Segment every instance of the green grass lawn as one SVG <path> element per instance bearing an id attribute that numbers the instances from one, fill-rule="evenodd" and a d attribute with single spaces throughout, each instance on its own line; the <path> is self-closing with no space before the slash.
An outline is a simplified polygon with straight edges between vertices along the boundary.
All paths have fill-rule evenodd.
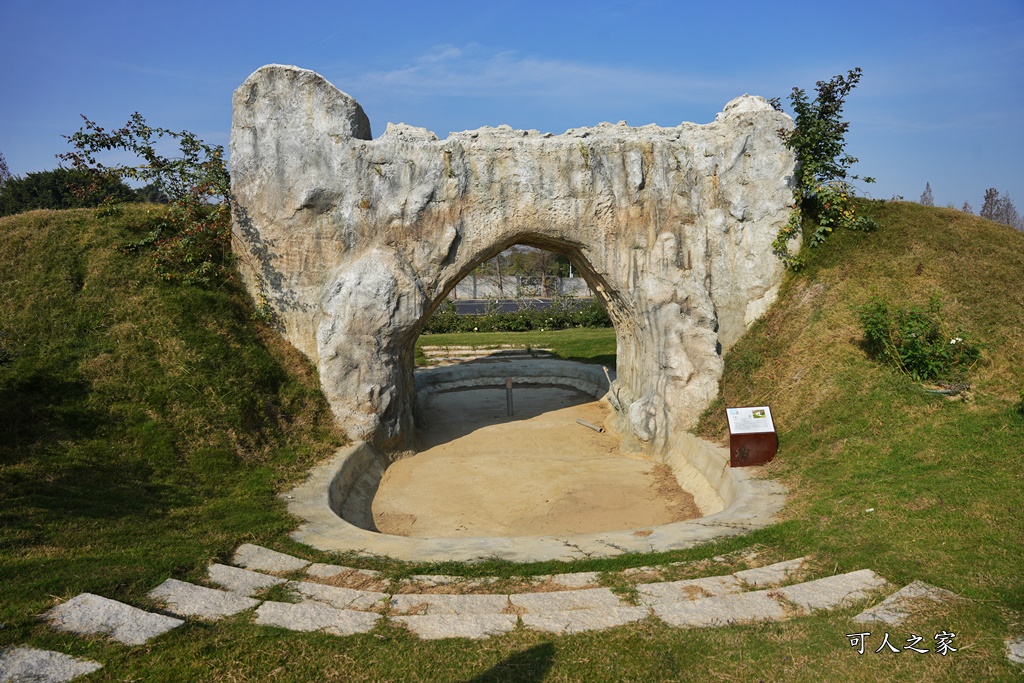
<path id="1" fill-rule="evenodd" d="M 1024 234 L 958 212 L 897 202 L 870 206 L 883 227 L 873 234 L 839 233 L 812 254 L 807 272 L 787 275 L 777 303 L 727 355 L 720 400 L 703 417 L 698 431 L 711 440 L 725 438 L 724 405 L 770 404 L 780 433 L 780 455 L 764 470 L 789 486 L 790 500 L 780 523 L 744 537 L 678 552 L 571 563 L 414 566 L 318 553 L 287 538 L 296 524 L 277 497 L 343 441 L 317 388 L 316 373 L 299 354 L 254 319 L 249 301 L 233 281 L 208 289 L 156 283 L 143 256 L 119 248 L 147 231 L 160 209 L 140 205 L 111 220 L 92 211 L 36 212 L 0 220 L 0 536 L 0 647 L 23 643 L 95 659 L 105 665 L 89 681 L 669 681 L 941 681 L 1020 680 L 1024 671 L 1006 661 L 1003 640 L 1024 633 L 1024 420 L 1016 410 L 1024 379 Z M 654 620 L 592 634 L 557 637 L 522 631 L 482 641 L 420 641 L 394 626 L 346 639 L 252 626 L 244 616 L 212 624 L 194 622 L 138 648 L 54 632 L 35 618 L 52 605 L 85 591 L 147 607 L 145 593 L 168 577 L 200 582 L 210 560 L 225 560 L 246 541 L 315 559 L 383 569 L 394 577 L 421 572 L 505 576 L 563 571 L 599 571 L 708 557 L 757 544 L 779 560 L 809 554 L 826 573 L 871 568 L 899 586 L 917 578 L 959 593 L 963 601 L 929 610 L 903 627 L 886 629 L 894 642 L 954 630 L 958 651 L 947 656 L 856 652 L 844 634 L 861 630 L 851 619 L 863 606 L 773 624 L 679 631 Z M 865 356 L 855 308 L 875 294 L 897 303 L 926 301 L 933 293 L 942 297 L 952 318 L 984 343 L 984 359 L 972 372 L 968 400 L 939 397 Z M 609 364 L 616 347 L 611 330 L 569 330 L 517 335 L 433 335 L 420 338 L 419 345 L 518 343 L 553 348 L 560 357 Z"/>

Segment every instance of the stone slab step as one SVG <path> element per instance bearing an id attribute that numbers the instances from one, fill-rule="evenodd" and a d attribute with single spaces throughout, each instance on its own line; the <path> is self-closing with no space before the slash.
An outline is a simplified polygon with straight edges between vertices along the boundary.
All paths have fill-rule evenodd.
<path id="1" fill-rule="evenodd" d="M 651 606 L 655 604 L 688 601 L 704 598 L 740 592 L 744 589 L 745 584 L 738 579 L 731 575 L 727 575 L 685 580 L 637 585 L 636 590 L 642 603 Z"/>
<path id="2" fill-rule="evenodd" d="M 246 569 L 214 563 L 208 568 L 207 576 L 210 581 L 228 590 L 248 596 L 276 585 L 286 583 L 286 579 L 281 578 Z"/>
<path id="3" fill-rule="evenodd" d="M 694 600 L 668 603 L 655 603 L 653 607 L 654 614 L 671 626 L 696 628 L 725 626 L 737 623 L 745 623 L 783 619 L 788 615 L 781 603 L 768 595 L 768 591 L 755 591 Z"/>
<path id="4" fill-rule="evenodd" d="M 261 601 L 236 592 L 226 591 L 205 587 L 170 578 L 148 593 L 150 599 L 163 603 L 171 613 L 184 617 L 193 617 L 208 620 L 217 620 L 256 607 Z"/>
<path id="5" fill-rule="evenodd" d="M 313 601 L 327 604 L 338 609 L 346 609 L 364 611 L 371 611 L 381 609 L 386 605 L 389 595 L 384 593 L 339 587 L 317 583 L 300 581 L 298 582 L 288 582 L 287 587 L 302 596 L 303 601 Z"/>
<path id="6" fill-rule="evenodd" d="M 180 619 L 153 613 L 113 600 L 88 593 L 83 593 L 48 611 L 44 618 L 54 629 L 85 635 L 101 634 L 128 645 L 139 645 L 185 623 Z"/>
<path id="7" fill-rule="evenodd" d="M 232 561 L 235 565 L 259 572 L 284 573 L 302 570 L 311 564 L 311 562 L 283 553 L 252 544 L 243 544 L 236 551 Z"/>
<path id="8" fill-rule="evenodd" d="M 444 615 L 416 615 L 391 617 L 392 621 L 403 625 L 423 639 L 432 640 L 447 638 L 461 638 L 480 639 L 512 631 L 519 622 L 515 614 L 446 614 Z"/>
<path id="9" fill-rule="evenodd" d="M 257 609 L 255 623 L 259 625 L 272 626 L 303 632 L 322 631 L 342 636 L 369 632 L 381 618 L 380 614 L 340 609 L 316 602 L 306 602 L 297 604 L 266 601 Z"/>
<path id="10" fill-rule="evenodd" d="M 314 563 L 305 568 L 306 575 L 317 578 L 330 579 L 342 576 L 351 577 L 359 581 L 368 580 L 385 582 L 386 580 L 382 573 L 374 570 L 360 569 L 338 565 L 319 563 Z"/>
<path id="11" fill-rule="evenodd" d="M 779 585 L 797 576 L 804 570 L 806 563 L 806 556 L 794 559 L 760 567 L 736 572 L 732 575 L 748 586 L 760 588 L 768 586 Z"/>
<path id="12" fill-rule="evenodd" d="M 834 609 L 868 597 L 876 591 L 887 586 L 888 582 L 869 568 L 844 574 L 837 575 L 784 587 L 773 591 L 808 612 L 826 609 Z"/>
<path id="13" fill-rule="evenodd" d="M 608 608 L 616 608 L 624 605 L 619 597 L 608 588 L 594 588 L 577 590 L 513 594 L 509 596 L 509 600 L 514 608 L 520 609 L 527 613 L 557 613 L 572 610 Z"/>
<path id="14" fill-rule="evenodd" d="M 637 606 L 622 606 L 594 609 L 587 609 L 531 614 L 524 614 L 521 618 L 524 626 L 531 629 L 560 634 L 571 634 L 608 629 L 647 618 L 651 612 L 649 608 Z"/>
<path id="15" fill-rule="evenodd" d="M 27 647 L 17 647 L 0 651 L 0 683 L 20 683 L 24 682 L 41 683 L 64 683 L 102 668 L 101 664 L 93 661 L 81 659 L 61 653 Z"/>
<path id="16" fill-rule="evenodd" d="M 407 613 L 414 612 L 427 615 L 471 615 L 502 614 L 509 609 L 509 596 L 492 594 L 486 595 L 412 594 L 398 594 L 391 596 L 389 603 L 392 613 Z"/>
<path id="17" fill-rule="evenodd" d="M 679 627 L 706 627 L 784 619 L 788 617 L 824 609 L 834 609 L 868 597 L 889 584 L 872 570 L 866 569 L 775 589 L 736 593 L 688 601 L 673 602 L 656 602 L 653 606 L 655 614 L 668 624 Z"/>
<path id="18" fill-rule="evenodd" d="M 900 625 L 911 616 L 916 606 L 923 601 L 930 601 L 936 603 L 941 603 L 959 599 L 957 595 L 951 592 L 921 581 L 914 581 L 888 597 L 880 603 L 863 611 L 854 617 L 854 621 L 861 623 L 870 623 L 879 622 L 896 626 Z"/>
<path id="19" fill-rule="evenodd" d="M 1024 664 L 1024 637 L 1006 639 L 1007 656 L 1010 661 L 1019 664 Z"/>
<path id="20" fill-rule="evenodd" d="M 553 348 L 532 348 L 528 349 L 524 347 L 495 349 L 457 349 L 450 347 L 422 347 L 423 354 L 429 358 L 445 357 L 460 358 L 473 358 L 493 356 L 498 357 L 529 357 L 533 355 L 546 357 L 554 354 Z"/>

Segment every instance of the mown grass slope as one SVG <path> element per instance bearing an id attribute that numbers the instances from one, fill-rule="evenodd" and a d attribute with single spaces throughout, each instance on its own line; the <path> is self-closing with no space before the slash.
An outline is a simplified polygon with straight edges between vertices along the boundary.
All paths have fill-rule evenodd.
<path id="1" fill-rule="evenodd" d="M 163 285 L 154 277 L 144 256 L 121 250 L 159 219 L 161 207 L 133 206 L 116 218 L 99 218 L 94 210 L 40 211 L 0 219 L 0 344 L 5 361 L 0 372 L 0 571 L 3 583 L 0 622 L 15 626 L 53 601 L 86 590 L 137 599 L 170 573 L 193 570 L 199 557 L 224 557 L 245 537 L 278 538 L 293 524 L 273 494 L 341 441 L 310 367 L 276 335 L 253 321 L 248 299 L 233 281 L 208 288 Z"/>
<path id="2" fill-rule="evenodd" d="M 101 219 L 92 211 L 38 212 L 0 220 L 0 344 L 11 357 L 0 373 L 0 646 L 24 643 L 97 659 L 105 667 L 89 680 L 457 681 L 784 680 L 789 681 L 1018 680 L 1022 671 L 1006 661 L 1003 639 L 1024 630 L 1024 420 L 1015 409 L 1024 380 L 1024 234 L 958 212 L 904 203 L 868 205 L 882 226 L 873 234 L 839 233 L 813 253 L 806 272 L 787 276 L 777 303 L 727 355 L 721 398 L 698 427 L 708 438 L 725 439 L 724 405 L 771 404 L 782 441 L 779 456 L 764 472 L 785 481 L 792 495 L 781 523 L 745 537 L 684 551 L 564 565 L 412 567 L 342 558 L 393 573 L 498 573 L 601 570 L 707 557 L 756 544 L 777 560 L 809 554 L 824 574 L 871 567 L 899 586 L 918 578 L 963 595 L 957 604 L 932 608 L 903 627 L 873 628 L 867 653 L 859 656 L 844 634 L 864 630 L 850 619 L 863 605 L 781 623 L 686 631 L 652 620 L 600 633 L 555 637 L 524 631 L 484 641 L 420 641 L 394 626 L 347 638 L 253 627 L 244 616 L 211 625 L 194 622 L 139 649 L 59 634 L 36 622 L 33 615 L 84 590 L 146 606 L 145 593 L 167 576 L 200 581 L 205 564 L 249 540 L 316 559 L 328 558 L 287 540 L 293 524 L 275 495 L 339 442 L 309 366 L 271 332 L 253 321 L 247 300 L 233 283 L 206 289 L 156 284 L 142 258 L 117 249 L 154 220 L 154 207 L 135 207 L 116 219 Z M 984 343 L 984 360 L 971 372 L 968 401 L 926 394 L 920 386 L 866 356 L 855 309 L 875 294 L 897 303 L 922 303 L 937 293 L 954 321 Z M 950 655 L 874 652 L 885 630 L 899 647 L 915 632 L 929 649 L 938 630 L 957 632 Z M 576 357 L 607 355 L 607 344 L 586 340 L 561 352 Z"/>

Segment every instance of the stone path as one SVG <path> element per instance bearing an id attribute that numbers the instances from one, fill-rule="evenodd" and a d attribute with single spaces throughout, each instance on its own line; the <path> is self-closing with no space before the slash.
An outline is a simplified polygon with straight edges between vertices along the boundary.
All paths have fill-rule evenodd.
<path id="1" fill-rule="evenodd" d="M 490 347 L 484 347 L 460 345 L 448 345 L 444 346 L 426 345 L 421 347 L 423 354 L 431 364 L 450 364 L 471 361 L 541 358 L 552 358 L 554 354 L 553 349 L 548 348 L 503 344 Z"/>
<path id="2" fill-rule="evenodd" d="M 115 640 L 128 645 L 140 645 L 151 639 L 183 624 L 183 620 L 142 610 L 111 599 L 87 593 L 83 593 L 51 609 L 44 618 L 54 629 L 85 635 L 106 635 Z"/>
<path id="3" fill-rule="evenodd" d="M 19 647 L 0 652 L 0 683 L 30 681 L 34 683 L 62 683 L 93 672 L 103 667 L 98 663 L 55 652 L 25 647 Z"/>
<path id="4" fill-rule="evenodd" d="M 50 610 L 43 618 L 55 629 L 85 635 L 101 634 L 128 645 L 140 645 L 183 624 L 185 619 L 214 620 L 252 610 L 254 624 L 298 631 L 320 631 L 342 636 L 368 632 L 384 623 L 398 624 L 425 639 L 490 637 L 521 627 L 560 635 L 607 629 L 653 617 L 678 628 L 701 628 L 780 620 L 847 606 L 870 599 L 891 587 L 885 579 L 868 569 L 803 581 L 810 569 L 806 557 L 716 576 L 672 581 L 656 581 L 685 563 L 628 569 L 619 574 L 628 587 L 619 593 L 597 584 L 601 577 L 593 572 L 535 577 L 518 582 L 515 589 L 496 590 L 499 585 L 511 585 L 509 579 L 418 576 L 392 583 L 379 572 L 311 562 L 247 543 L 239 547 L 232 560 L 235 566 L 212 563 L 207 574 L 209 582 L 222 588 L 209 588 L 171 578 L 150 591 L 149 598 L 172 616 L 150 612 L 85 592 Z M 23 647 L 0 652 L 0 682 L 22 680 L 67 681 L 98 669 L 102 665 L 61 654 Z M 900 624 L 924 604 L 958 599 L 953 593 L 916 581 L 854 617 L 854 621 Z M 1011 661 L 1024 661 L 1024 639 L 1006 641 Z M 267 590 L 277 591 L 275 599 L 268 599 Z M 726 560 L 718 556 L 707 567 Z M 743 559 L 754 560 L 756 552 Z"/>

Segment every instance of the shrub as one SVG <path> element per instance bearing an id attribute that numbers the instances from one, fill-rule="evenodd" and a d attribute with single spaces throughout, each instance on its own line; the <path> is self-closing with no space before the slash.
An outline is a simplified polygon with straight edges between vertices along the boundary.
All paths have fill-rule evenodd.
<path id="1" fill-rule="evenodd" d="M 863 71 L 856 67 L 844 76 L 840 74 L 827 81 L 817 81 L 815 99 L 810 101 L 804 89 L 794 87 L 789 97 L 795 114 L 793 131 L 780 132 L 788 147 L 794 151 L 797 161 L 793 212 L 773 243 L 773 249 L 787 267 L 797 271 L 804 265 L 803 259 L 789 251 L 789 241 L 801 234 L 806 219 L 816 226 L 808 241 L 811 248 L 818 246 L 837 228 L 869 231 L 878 226 L 872 219 L 856 215 L 852 202 L 854 191 L 849 180 L 857 180 L 858 176 L 849 174 L 849 168 L 859 160 L 845 152 L 845 135 L 850 125 L 841 118 L 846 99 L 859 82 Z M 782 111 L 781 101 L 777 97 L 771 102 L 777 110 Z M 872 183 L 875 179 L 865 176 L 863 182 Z"/>
<path id="2" fill-rule="evenodd" d="M 86 171 L 61 168 L 51 170 L 29 173 L 22 177 L 11 177 L 0 189 L 0 215 L 11 215 L 38 209 L 53 209 L 92 208 L 100 205 L 109 197 L 119 201 L 132 201 L 136 194 L 118 178 L 106 177 L 97 182 L 93 175 Z"/>
<path id="3" fill-rule="evenodd" d="M 526 301 L 520 302 L 519 310 L 512 312 L 499 312 L 493 304 L 489 304 L 483 313 L 460 315 L 452 300 L 445 300 L 428 320 L 421 332 L 425 334 L 459 332 L 518 332 L 534 330 L 564 329 L 580 327 L 594 328 L 611 327 L 611 321 L 601 303 L 596 298 L 585 301 L 568 297 L 557 297 L 547 309 L 532 308 Z"/>
<path id="4" fill-rule="evenodd" d="M 86 125 L 77 132 L 65 137 L 74 149 L 58 156 L 79 172 L 90 174 L 93 184 L 81 191 L 93 192 L 104 183 L 123 178 L 149 183 L 137 196 L 134 192 L 129 201 L 139 196 L 156 201 L 166 200 L 170 204 L 164 218 L 145 238 L 129 246 L 132 251 L 145 250 L 152 259 L 154 270 L 161 279 L 189 284 L 207 284 L 225 277 L 230 262 L 231 206 L 230 181 L 221 146 L 207 144 L 189 131 L 178 132 L 151 126 L 136 112 L 123 127 L 109 132 L 83 116 Z M 114 150 L 126 152 L 140 160 L 138 165 L 118 164 L 109 167 L 97 159 L 97 155 Z M 177 157 L 165 157 L 156 151 L 160 138 L 169 138 L 177 144 L 181 154 Z M 115 204 L 121 198 L 111 197 Z"/>
<path id="5" fill-rule="evenodd" d="M 925 308 L 891 306 L 879 298 L 873 298 L 858 311 L 863 328 L 868 352 L 918 381 L 957 378 L 964 374 L 980 359 L 980 351 L 961 330 L 951 330 L 941 317 L 942 303 L 934 296 Z"/>

